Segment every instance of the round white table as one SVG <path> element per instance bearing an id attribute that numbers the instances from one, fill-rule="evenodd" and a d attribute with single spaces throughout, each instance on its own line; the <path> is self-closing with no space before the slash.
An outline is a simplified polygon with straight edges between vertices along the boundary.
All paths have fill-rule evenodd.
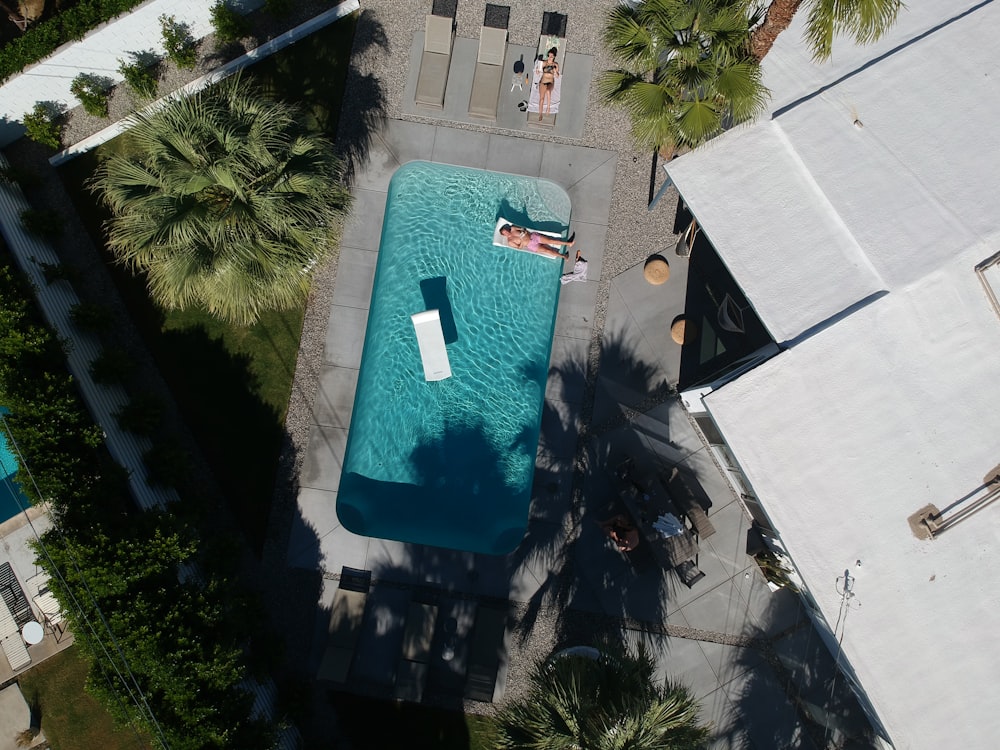
<path id="1" fill-rule="evenodd" d="M 33 620 L 26 623 L 22 628 L 21 633 L 24 641 L 29 645 L 34 645 L 42 641 L 44 634 L 43 626 L 38 622 Z"/>

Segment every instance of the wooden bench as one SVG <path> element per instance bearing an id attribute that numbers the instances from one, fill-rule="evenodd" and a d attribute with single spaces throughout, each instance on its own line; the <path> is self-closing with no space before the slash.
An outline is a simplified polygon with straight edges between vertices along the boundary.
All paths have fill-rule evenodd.
<path id="1" fill-rule="evenodd" d="M 679 469 L 674 468 L 668 478 L 661 477 L 667 486 L 671 496 L 681 512 L 687 516 L 700 538 L 706 538 L 714 534 L 716 530 Z"/>

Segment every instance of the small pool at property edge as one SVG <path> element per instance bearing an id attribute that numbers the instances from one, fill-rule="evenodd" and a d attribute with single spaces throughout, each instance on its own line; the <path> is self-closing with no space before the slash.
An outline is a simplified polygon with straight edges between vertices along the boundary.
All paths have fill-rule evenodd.
<path id="1" fill-rule="evenodd" d="M 8 520 L 19 514 L 24 509 L 30 507 L 30 502 L 22 493 L 19 485 L 15 480 L 18 470 L 18 465 L 15 457 L 10 449 L 5 431 L 0 431 L 0 483 L 0 522 Z M 7 413 L 0 406 L 0 414 Z"/>
<path id="2" fill-rule="evenodd" d="M 357 389 L 337 502 L 337 513 L 345 528 L 362 535 L 490 554 L 505 554 L 517 546 L 525 534 L 563 262 L 492 245 L 493 230 L 498 217 L 546 231 L 563 231 L 570 222 L 570 200 L 564 189 L 548 181 L 501 173 L 413 161 L 398 170 L 390 183 Z M 439 309 L 453 377 L 426 383 L 410 315 L 428 309 Z"/>

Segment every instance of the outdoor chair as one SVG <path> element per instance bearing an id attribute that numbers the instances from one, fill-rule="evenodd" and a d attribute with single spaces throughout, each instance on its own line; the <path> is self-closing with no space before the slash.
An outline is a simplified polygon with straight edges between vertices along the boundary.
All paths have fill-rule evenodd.
<path id="1" fill-rule="evenodd" d="M 420 105 L 439 109 L 443 109 L 446 89 L 449 74 L 454 38 L 454 23 L 452 18 L 434 15 L 427 15 L 425 21 L 425 33 L 423 51 L 421 58 L 416 87 L 415 102 Z"/>
<path id="2" fill-rule="evenodd" d="M 474 117 L 496 121 L 498 106 L 504 71 L 508 34 L 504 18 L 504 28 L 499 28 L 485 24 L 481 28 L 480 39 L 469 104 L 469 114 Z M 491 10 L 497 7 L 487 5 L 487 20 L 496 21 L 490 19 Z"/>
<path id="3" fill-rule="evenodd" d="M 469 648 L 465 689 L 464 693 L 466 698 L 479 701 L 490 702 L 494 700 L 502 653 L 505 647 L 506 621 L 506 611 L 497 608 L 484 606 L 478 608 L 473 632 Z"/>
<path id="4" fill-rule="evenodd" d="M 411 602 L 407 616 L 401 658 L 397 666 L 394 693 L 395 699 L 421 702 L 429 670 L 430 651 L 434 633 L 438 609 L 436 605 L 415 602 Z"/>
<path id="5" fill-rule="evenodd" d="M 336 592 L 332 606 L 328 634 L 327 645 L 316 678 L 342 684 L 347 681 L 363 623 L 371 573 L 344 567 L 342 571 L 341 585 Z"/>

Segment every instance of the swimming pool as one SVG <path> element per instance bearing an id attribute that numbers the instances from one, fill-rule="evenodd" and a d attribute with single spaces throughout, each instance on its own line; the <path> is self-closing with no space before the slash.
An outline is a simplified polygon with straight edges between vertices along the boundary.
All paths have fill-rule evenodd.
<path id="1" fill-rule="evenodd" d="M 24 509 L 30 507 L 30 502 L 22 493 L 20 487 L 15 480 L 18 469 L 18 465 L 14 456 L 9 448 L 6 435 L 0 430 L 0 522 L 6 521 L 20 513 Z"/>
<path id="2" fill-rule="evenodd" d="M 559 260 L 492 246 L 493 229 L 498 216 L 543 230 L 560 231 L 569 225 L 570 202 L 565 190 L 548 181 L 507 174 L 413 161 L 398 170 L 390 183 L 356 396 L 337 501 L 337 513 L 343 525 L 357 534 L 490 554 L 506 554 L 520 543 L 526 528 L 562 266 Z M 426 383 L 410 315 L 428 309 L 439 309 L 453 377 Z"/>

